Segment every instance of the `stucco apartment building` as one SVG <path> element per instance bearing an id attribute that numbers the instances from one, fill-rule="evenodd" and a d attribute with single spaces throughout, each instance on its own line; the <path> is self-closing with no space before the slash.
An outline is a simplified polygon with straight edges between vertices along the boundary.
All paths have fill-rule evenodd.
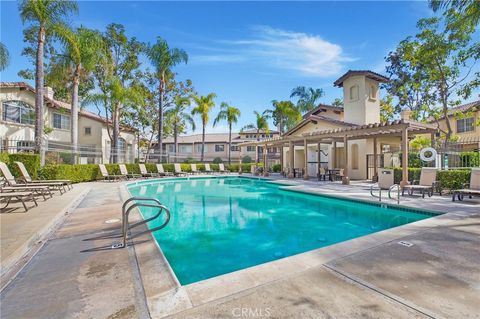
<path id="1" fill-rule="evenodd" d="M 255 140 L 263 140 L 269 138 L 274 138 L 279 136 L 279 132 L 272 130 L 268 132 L 262 131 L 258 132 L 255 130 L 247 130 L 237 133 L 232 133 L 231 160 L 237 162 L 240 157 L 249 156 L 254 162 L 256 158 L 256 146 L 246 147 L 240 155 L 240 151 L 238 144 L 243 142 Z M 205 161 L 212 161 L 216 158 L 220 158 L 224 161 L 228 160 L 229 133 L 210 133 L 205 135 L 205 148 L 204 157 Z M 191 158 L 198 160 L 201 156 L 202 138 L 202 134 L 192 134 L 178 137 L 177 141 L 178 145 L 177 157 L 179 161 Z M 175 157 L 174 137 L 168 137 L 163 142 L 163 146 L 164 150 L 171 158 Z M 269 148 L 268 151 L 272 159 L 276 156 L 279 158 L 278 150 L 275 148 Z M 258 150 L 259 157 L 261 158 L 263 150 L 260 146 Z"/>
<path id="2" fill-rule="evenodd" d="M 478 125 L 480 122 L 480 100 L 475 101 L 454 107 L 449 110 L 448 115 L 450 124 L 453 134 L 456 139 L 456 145 L 459 146 L 459 150 L 464 151 L 480 150 L 480 126 Z M 443 130 L 447 130 L 447 124 L 445 118 L 440 118 L 438 122 L 439 127 Z M 437 124 L 437 122 L 433 119 L 429 121 L 433 124 Z"/>
<path id="3" fill-rule="evenodd" d="M 31 150 L 34 144 L 35 100 L 35 89 L 25 82 L 0 82 L 0 148 L 12 153 Z M 110 159 L 110 140 L 107 130 L 107 120 L 97 114 L 84 110 L 80 110 L 78 115 L 78 139 L 80 155 L 79 163 L 108 163 Z M 44 125 L 50 132 L 44 135 L 44 142 L 48 150 L 66 154 L 70 148 L 70 118 L 71 108 L 70 104 L 55 99 L 53 89 L 46 87 L 44 95 Z M 137 146 L 137 141 L 135 130 L 122 126 L 120 136 L 120 145 L 121 153 L 118 161 L 133 162 L 135 157 Z"/>

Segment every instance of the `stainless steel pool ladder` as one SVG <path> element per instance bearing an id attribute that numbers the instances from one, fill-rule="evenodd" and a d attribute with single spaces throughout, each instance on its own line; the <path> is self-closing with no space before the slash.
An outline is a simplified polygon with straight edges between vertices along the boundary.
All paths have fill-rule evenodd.
<path id="1" fill-rule="evenodd" d="M 396 199 L 398 205 L 400 202 L 400 185 L 396 184 L 393 184 L 388 190 L 388 198 L 391 199 Z M 378 184 L 372 184 L 370 190 L 370 194 L 374 197 L 380 198 L 379 199 L 379 201 L 382 201 L 382 188 L 378 187 Z M 378 196 L 374 194 L 374 187 L 377 186 L 379 191 L 379 195 Z M 392 191 L 395 190 L 396 190 L 396 198 L 392 198 Z"/>
<path id="2" fill-rule="evenodd" d="M 130 239 L 141 235 L 145 233 L 154 232 L 163 228 L 169 223 L 170 219 L 170 211 L 166 206 L 162 205 L 160 201 L 154 198 L 142 197 L 132 197 L 127 199 L 122 206 L 122 243 L 116 243 L 112 245 L 113 249 L 126 247 L 126 245 L 128 230 L 149 222 L 159 217 L 163 211 L 166 213 L 166 218 L 162 225 L 136 234 L 130 237 Z M 147 219 L 145 219 L 130 226 L 128 222 L 129 215 L 132 210 L 132 209 L 139 207 L 149 207 L 158 208 L 158 212 L 153 216 Z M 133 201 L 137 201 L 133 203 Z"/>

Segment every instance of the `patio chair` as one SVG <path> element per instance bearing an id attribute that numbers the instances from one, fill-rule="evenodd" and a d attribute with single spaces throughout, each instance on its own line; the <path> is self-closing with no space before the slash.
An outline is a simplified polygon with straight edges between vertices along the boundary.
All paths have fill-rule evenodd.
<path id="1" fill-rule="evenodd" d="M 327 175 L 328 177 L 328 179 L 331 180 L 330 174 L 326 172 L 328 171 L 323 167 L 319 167 L 318 178 L 319 181 L 323 179 L 325 182 L 327 179 Z"/>
<path id="2" fill-rule="evenodd" d="M 413 180 L 410 185 L 403 186 L 402 191 L 402 195 L 403 197 L 406 190 L 410 196 L 416 191 L 420 191 L 423 199 L 425 196 L 425 192 L 430 198 L 433 194 L 434 190 L 438 185 L 438 182 L 436 181 L 437 169 L 433 168 L 423 167 L 421 170 L 420 180 Z"/>
<path id="3" fill-rule="evenodd" d="M 3 192 L 3 188 L 0 193 L 0 202 L 4 200 L 6 201 L 6 204 L 2 207 L 0 209 L 2 210 L 8 207 L 12 199 L 16 199 L 20 201 L 22 204 L 26 212 L 29 209 L 26 204 L 26 201 L 33 201 L 36 207 L 38 205 L 33 192 L 31 191 L 19 191 Z"/>
<path id="4" fill-rule="evenodd" d="M 472 198 L 474 196 L 480 196 L 480 167 L 475 167 L 477 168 L 472 168 L 471 172 L 470 183 L 468 184 L 464 184 L 462 185 L 462 189 L 454 190 L 452 194 L 452 201 L 455 201 L 455 197 L 456 197 L 461 201 L 463 200 L 464 196 L 469 196 L 467 197 Z"/>
<path id="5" fill-rule="evenodd" d="M 159 176 L 163 177 L 166 176 L 173 176 L 175 175 L 171 172 L 165 171 L 163 165 L 164 164 L 156 164 L 157 169 Z"/>
<path id="6" fill-rule="evenodd" d="M 45 195 L 50 195 L 50 197 L 54 197 L 51 190 L 56 188 L 49 184 L 37 183 L 29 185 L 23 180 L 17 181 L 13 175 L 10 171 L 8 167 L 4 162 L 0 162 L 0 170 L 3 176 L 3 182 L 4 186 L 2 186 L 2 191 L 16 191 L 20 190 L 25 191 L 32 191 L 38 195 L 42 195 L 44 199 L 46 199 Z M 60 191 L 62 195 L 62 191 L 60 190 Z"/>
<path id="7" fill-rule="evenodd" d="M 142 177 L 148 178 L 151 177 L 158 177 L 159 175 L 158 173 L 154 173 L 148 172 L 147 168 L 146 168 L 145 164 L 139 164 L 140 174 L 141 172 Z"/>
<path id="8" fill-rule="evenodd" d="M 209 163 L 205 163 L 204 165 L 205 169 L 205 173 L 213 174 L 212 173 L 214 172 L 211 168 Z"/>
<path id="9" fill-rule="evenodd" d="M 127 179 L 134 178 L 141 178 L 142 176 L 141 174 L 131 173 L 129 173 L 125 165 L 126 164 L 119 164 L 120 174 L 126 176 Z"/>
<path id="10" fill-rule="evenodd" d="M 191 167 L 192 174 L 200 174 L 200 171 L 197 170 L 197 168 L 196 164 L 191 164 L 190 163 Z"/>
<path id="11" fill-rule="evenodd" d="M 177 176 L 187 176 L 188 174 L 186 172 L 182 171 L 181 166 L 179 163 L 175 163 L 174 166 L 174 175 Z"/>
<path id="12" fill-rule="evenodd" d="M 65 191 L 66 186 L 69 190 L 73 188 L 71 180 L 34 180 L 32 179 L 23 163 L 19 161 L 15 162 L 18 167 L 23 178 L 27 184 L 36 184 L 40 183 L 45 184 L 45 183 L 52 184 L 52 186 L 61 186 Z"/>
<path id="13" fill-rule="evenodd" d="M 225 167 L 223 163 L 219 163 L 219 172 L 222 173 L 230 173 L 230 171 L 226 169 L 225 168 Z"/>
<path id="14" fill-rule="evenodd" d="M 125 179 L 126 177 L 122 175 L 110 174 L 108 172 L 104 164 L 99 164 L 99 168 L 103 178 L 106 181 L 118 181 L 122 179 Z"/>

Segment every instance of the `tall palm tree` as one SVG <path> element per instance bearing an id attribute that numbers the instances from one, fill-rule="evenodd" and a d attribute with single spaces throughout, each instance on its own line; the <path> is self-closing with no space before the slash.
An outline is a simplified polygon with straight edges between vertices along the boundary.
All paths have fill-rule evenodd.
<path id="1" fill-rule="evenodd" d="M 4 44 L 0 42 L 0 71 L 2 71 L 8 66 L 9 62 L 9 53 L 7 48 Z"/>
<path id="2" fill-rule="evenodd" d="M 201 161 L 205 160 L 204 159 L 205 141 L 205 130 L 208 123 L 209 118 L 209 114 L 211 110 L 215 105 L 214 99 L 217 95 L 215 93 L 211 93 L 206 96 L 193 96 L 193 99 L 197 106 L 192 110 L 192 115 L 200 115 L 202 123 L 202 142 L 201 157 Z"/>
<path id="3" fill-rule="evenodd" d="M 301 119 L 301 115 L 295 106 L 291 101 L 282 101 L 272 100 L 273 109 L 267 110 L 266 111 L 267 114 L 270 114 L 274 121 L 274 123 L 277 127 L 281 136 L 287 130 L 294 125 Z"/>
<path id="4" fill-rule="evenodd" d="M 303 113 L 313 110 L 316 106 L 317 100 L 324 95 L 324 91 L 319 88 L 315 89 L 310 87 L 310 88 L 303 86 L 298 86 L 292 90 L 290 97 L 298 97 L 297 106 L 298 110 Z"/>
<path id="5" fill-rule="evenodd" d="M 241 131 L 248 129 L 252 129 L 256 131 L 257 139 L 258 142 L 260 139 L 260 132 L 264 130 L 265 134 L 269 134 L 269 127 L 268 122 L 269 116 L 267 111 L 260 113 L 256 111 L 254 111 L 255 117 L 256 115 L 256 119 L 255 123 L 249 124 L 243 127 Z M 256 151 L 256 162 L 258 165 L 259 161 L 258 151 Z"/>
<path id="6" fill-rule="evenodd" d="M 78 12 L 78 8 L 77 3 L 73 1 L 57 0 L 22 0 L 19 5 L 20 15 L 23 23 L 30 22 L 33 27 L 37 29 L 37 40 L 35 74 L 35 110 L 36 114 L 35 123 L 35 143 L 37 152 L 41 153 L 43 128 L 44 124 L 43 120 L 44 102 L 44 48 L 47 32 L 53 35 L 55 27 L 63 23 L 65 19 L 69 14 Z"/>
<path id="7" fill-rule="evenodd" d="M 181 63 L 188 63 L 188 56 L 185 51 L 177 48 L 170 49 L 168 43 L 163 39 L 157 36 L 157 41 L 155 44 L 147 46 L 146 53 L 151 63 L 154 67 L 156 72 L 156 77 L 159 83 L 158 89 L 159 97 L 158 122 L 159 120 L 158 139 L 158 143 L 157 145 L 159 153 L 162 154 L 163 142 L 162 144 L 163 136 L 163 115 L 164 99 L 165 87 L 167 72 L 170 72 L 173 67 Z M 160 162 L 163 156 L 159 156 L 159 160 Z"/>
<path id="8" fill-rule="evenodd" d="M 185 132 L 187 124 L 189 124 L 193 131 L 196 129 L 195 123 L 192 117 L 189 113 L 186 113 L 186 109 L 190 106 L 191 101 L 190 98 L 185 97 L 177 96 L 174 102 L 174 107 L 165 112 L 165 117 L 168 118 L 168 122 L 171 124 L 173 133 L 174 141 L 174 152 L 176 157 L 178 150 L 178 135 Z"/>
<path id="9" fill-rule="evenodd" d="M 64 43 L 64 51 L 60 56 L 58 63 L 53 67 L 54 72 L 58 72 L 60 76 L 67 75 L 72 84 L 71 107 L 71 141 L 73 154 L 77 154 L 78 134 L 79 89 L 80 79 L 89 77 L 95 68 L 99 57 L 103 43 L 101 36 L 98 32 L 81 27 L 74 31 L 63 26 L 60 26 L 56 28 L 60 38 Z"/>
<path id="10" fill-rule="evenodd" d="M 221 109 L 214 121 L 213 126 L 216 126 L 220 121 L 225 120 L 227 121 L 229 127 L 228 158 L 228 163 L 231 164 L 231 151 L 232 129 L 232 125 L 237 123 L 241 113 L 239 109 L 233 106 L 232 106 L 225 102 L 222 102 L 220 108 Z"/>

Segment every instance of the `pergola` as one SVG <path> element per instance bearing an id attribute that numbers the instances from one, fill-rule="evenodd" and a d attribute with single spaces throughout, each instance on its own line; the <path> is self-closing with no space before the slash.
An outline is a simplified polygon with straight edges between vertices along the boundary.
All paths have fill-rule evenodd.
<path id="1" fill-rule="evenodd" d="M 289 147 L 289 157 L 288 161 L 290 170 L 288 176 L 290 178 L 294 176 L 292 171 L 294 159 L 294 145 L 304 145 L 305 157 L 307 159 L 308 144 L 317 143 L 320 150 L 320 144 L 324 144 L 328 143 L 333 144 L 334 150 L 333 154 L 336 156 L 336 142 L 342 142 L 345 146 L 352 140 L 373 139 L 374 150 L 373 148 L 375 160 L 377 157 L 377 138 L 384 137 L 401 137 L 402 161 L 402 179 L 401 186 L 408 184 L 408 141 L 410 136 L 422 134 L 430 134 L 432 142 L 438 129 L 434 125 L 422 123 L 405 119 L 389 122 L 379 123 L 327 130 L 316 131 L 295 136 L 287 136 L 257 141 L 246 142 L 239 144 L 242 153 L 242 147 L 251 146 L 263 146 L 263 158 L 264 168 L 267 164 L 267 147 L 281 147 L 281 163 L 283 171 L 283 147 Z M 348 147 L 344 147 L 343 160 L 345 164 L 343 181 L 344 185 L 349 183 L 348 170 Z M 374 176 L 376 176 L 378 168 L 376 159 L 374 162 Z M 305 171 L 307 171 L 307 160 L 305 160 Z M 308 180 L 308 175 L 304 173 L 304 178 Z M 265 169 L 263 174 L 269 174 Z"/>

